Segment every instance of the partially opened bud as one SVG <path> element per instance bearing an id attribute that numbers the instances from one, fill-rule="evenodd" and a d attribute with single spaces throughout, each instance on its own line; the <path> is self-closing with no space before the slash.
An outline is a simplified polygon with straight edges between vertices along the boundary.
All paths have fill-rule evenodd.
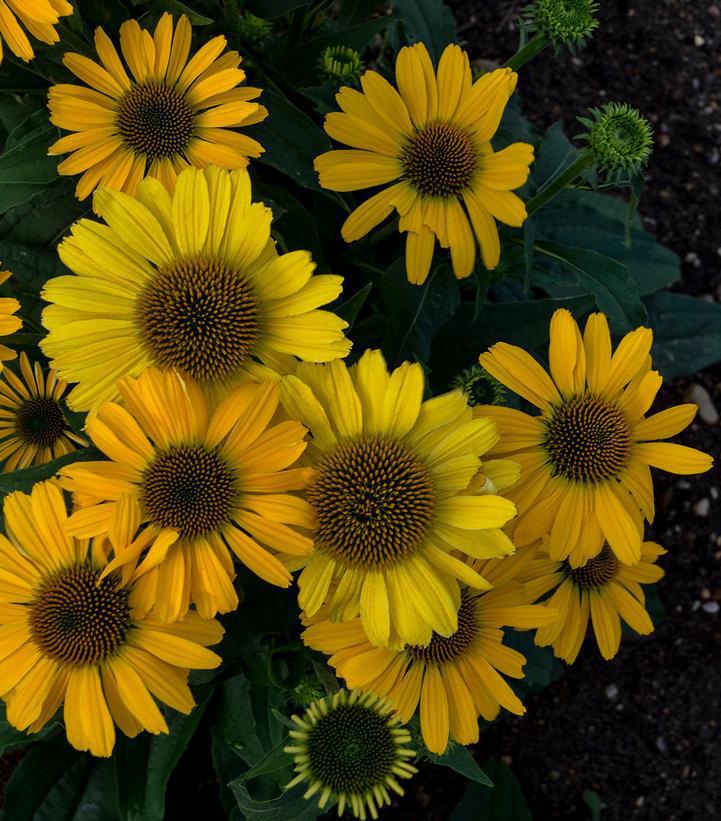
<path id="1" fill-rule="evenodd" d="M 647 163 L 653 149 L 653 132 L 649 123 L 638 111 L 627 104 L 611 102 L 590 110 L 592 118 L 578 118 L 589 130 L 577 138 L 587 141 L 597 169 L 612 177 L 625 173 L 636 173 Z"/>
<path id="2" fill-rule="evenodd" d="M 330 83 L 337 86 L 344 84 L 351 84 L 358 80 L 363 72 L 364 65 L 357 51 L 347 46 L 338 45 L 325 48 L 321 54 L 318 69 L 321 81 Z"/>
<path id="3" fill-rule="evenodd" d="M 595 14 L 599 4 L 593 0 L 536 0 L 527 10 L 530 29 L 545 36 L 556 50 L 566 44 L 572 51 L 585 45 L 586 41 L 599 24 Z"/>
<path id="4" fill-rule="evenodd" d="M 469 406 L 482 405 L 494 405 L 503 404 L 506 391 L 499 381 L 489 374 L 479 364 L 474 366 L 459 373 L 451 382 L 450 387 L 462 390 L 467 396 Z"/>

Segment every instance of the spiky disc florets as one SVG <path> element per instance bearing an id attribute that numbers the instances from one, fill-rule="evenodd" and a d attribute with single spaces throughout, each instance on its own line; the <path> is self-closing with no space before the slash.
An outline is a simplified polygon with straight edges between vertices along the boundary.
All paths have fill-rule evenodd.
<path id="1" fill-rule="evenodd" d="M 501 383 L 484 370 L 479 364 L 474 366 L 461 372 L 452 379 L 450 387 L 462 390 L 467 396 L 469 406 L 482 405 L 495 405 L 502 404 L 507 393 Z"/>
<path id="2" fill-rule="evenodd" d="M 321 54 L 319 62 L 318 70 L 321 81 L 337 86 L 356 82 L 364 71 L 364 65 L 357 51 L 347 46 L 338 45 L 325 48 Z"/>

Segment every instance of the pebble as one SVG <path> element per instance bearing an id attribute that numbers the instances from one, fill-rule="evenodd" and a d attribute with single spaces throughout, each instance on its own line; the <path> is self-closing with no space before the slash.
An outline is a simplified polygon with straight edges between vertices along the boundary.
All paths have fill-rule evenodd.
<path id="1" fill-rule="evenodd" d="M 718 613 L 721 607 L 717 601 L 712 601 L 705 602 L 701 605 L 701 609 L 705 612 L 710 614 L 714 614 Z"/>
<path id="2" fill-rule="evenodd" d="M 619 689 L 616 684 L 611 684 L 606 687 L 604 691 L 607 698 L 612 701 L 616 699 L 619 693 Z"/>
<path id="3" fill-rule="evenodd" d="M 692 509 L 695 515 L 702 517 L 708 516 L 710 509 L 710 500 L 707 498 L 703 498 L 694 505 Z"/>
<path id="4" fill-rule="evenodd" d="M 687 398 L 698 406 L 698 415 L 706 424 L 713 425 L 719 423 L 719 414 L 709 393 L 705 387 L 697 383 L 693 383 L 687 391 Z"/>
<path id="5" fill-rule="evenodd" d="M 665 739 L 659 735 L 656 740 L 656 746 L 659 751 L 663 753 L 667 752 L 667 745 Z"/>
<path id="6" fill-rule="evenodd" d="M 711 4 L 708 8 L 708 13 L 712 16 L 717 17 L 721 17 L 721 10 L 717 4 Z"/>
<path id="7" fill-rule="evenodd" d="M 698 47 L 704 46 L 706 41 L 704 37 L 700 35 L 694 35 L 694 45 Z"/>

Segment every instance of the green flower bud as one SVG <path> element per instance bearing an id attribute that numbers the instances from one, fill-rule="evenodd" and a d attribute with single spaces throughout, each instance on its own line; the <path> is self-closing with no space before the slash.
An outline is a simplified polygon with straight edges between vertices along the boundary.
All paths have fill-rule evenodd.
<path id="1" fill-rule="evenodd" d="M 545 36 L 557 51 L 563 45 L 567 45 L 571 51 L 585 46 L 586 40 L 599 25 L 595 14 L 599 4 L 593 0 L 536 0 L 528 9 L 527 24 L 530 30 L 538 32 Z"/>
<path id="2" fill-rule="evenodd" d="M 256 16 L 249 12 L 246 12 L 239 17 L 237 28 L 240 41 L 252 44 L 257 44 L 263 41 L 270 33 L 272 29 L 272 23 L 268 20 L 263 19 Z"/>
<path id="3" fill-rule="evenodd" d="M 469 406 L 484 405 L 497 405 L 502 404 L 506 396 L 506 392 L 502 384 L 487 372 L 479 365 L 475 365 L 455 376 L 451 382 L 451 388 L 461 389 L 467 396 Z"/>
<path id="4" fill-rule="evenodd" d="M 364 65 L 358 52 L 347 46 L 338 45 L 325 48 L 321 54 L 318 71 L 321 81 L 330 83 L 337 86 L 344 84 L 350 84 L 358 80 L 363 72 Z"/>
<path id="5" fill-rule="evenodd" d="M 293 691 L 293 702 L 300 706 L 306 707 L 323 696 L 324 692 L 322 687 L 317 679 L 308 677 L 301 680 L 295 687 Z"/>
<path id="6" fill-rule="evenodd" d="M 612 178 L 624 173 L 631 174 L 636 173 L 647 163 L 653 149 L 653 131 L 647 120 L 635 109 L 625 103 L 617 103 L 611 102 L 590 110 L 593 118 L 578 118 L 588 131 L 577 138 L 586 140 L 597 168 Z"/>

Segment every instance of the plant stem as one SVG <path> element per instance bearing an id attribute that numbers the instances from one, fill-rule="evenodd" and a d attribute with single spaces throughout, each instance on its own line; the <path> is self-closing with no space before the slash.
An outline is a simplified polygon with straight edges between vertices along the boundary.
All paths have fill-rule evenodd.
<path id="1" fill-rule="evenodd" d="M 542 34 L 538 32 L 505 63 L 503 67 L 508 67 L 516 71 L 519 69 L 549 45 L 548 39 Z"/>
<path id="2" fill-rule="evenodd" d="M 527 212 L 529 216 L 536 212 L 547 204 L 578 177 L 588 168 L 593 165 L 593 157 L 591 152 L 584 151 L 571 165 L 537 193 L 527 204 Z"/>

